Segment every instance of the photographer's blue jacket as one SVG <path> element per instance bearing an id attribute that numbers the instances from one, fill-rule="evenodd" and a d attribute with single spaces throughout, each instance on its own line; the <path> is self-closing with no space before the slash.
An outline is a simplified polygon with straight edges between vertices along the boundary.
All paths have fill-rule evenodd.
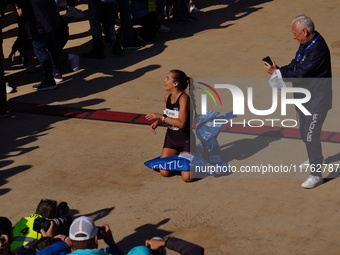
<path id="1" fill-rule="evenodd" d="M 123 255 L 123 253 L 121 249 L 120 249 L 118 245 L 111 246 L 104 249 L 78 249 L 69 254 L 69 250 L 70 251 L 69 247 L 65 242 L 61 241 L 53 244 L 45 248 L 36 254 L 37 255 L 64 255 L 68 254 L 77 255 Z"/>
<path id="2" fill-rule="evenodd" d="M 294 87 L 304 88 L 310 91 L 311 95 L 311 99 L 307 103 L 303 104 L 307 110 L 308 110 L 312 113 L 325 112 L 332 108 L 332 79 L 330 51 L 323 37 L 317 32 L 311 40 L 304 44 L 300 45 L 295 58 L 287 65 L 279 68 L 284 81 L 292 82 Z M 299 94 L 295 93 L 293 97 L 298 98 L 304 97 L 304 94 Z"/>

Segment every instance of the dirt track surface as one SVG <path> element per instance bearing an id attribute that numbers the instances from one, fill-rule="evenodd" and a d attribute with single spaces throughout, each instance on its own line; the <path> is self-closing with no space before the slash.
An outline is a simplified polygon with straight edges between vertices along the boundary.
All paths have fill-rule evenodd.
<path id="1" fill-rule="evenodd" d="M 312 190 L 304 190 L 300 186 L 306 176 L 302 178 L 205 178 L 192 183 L 183 183 L 179 175 L 164 179 L 156 172 L 145 167 L 142 163 L 159 155 L 162 147 L 165 129 L 160 128 L 155 136 L 151 133 L 148 126 L 117 122 L 64 117 L 20 112 L 13 112 L 11 118 L 0 119 L 0 193 L 1 215 L 9 217 L 13 223 L 33 212 L 41 198 L 50 198 L 60 201 L 67 201 L 74 216 L 87 215 L 95 220 L 96 224 L 110 223 L 116 241 L 126 252 L 135 245 L 143 245 L 145 239 L 155 236 L 175 236 L 204 246 L 207 255 L 232 254 L 340 254 L 339 228 L 340 224 L 338 175 L 329 175 L 326 183 Z M 41 68 L 34 74 L 26 74 L 20 65 L 7 66 L 6 74 L 10 82 L 17 87 L 17 92 L 8 95 L 9 101 L 98 110 L 144 114 L 150 112 L 161 112 L 164 107 L 163 96 L 163 80 L 168 71 L 175 68 L 184 70 L 190 77 L 228 78 L 268 78 L 261 61 L 263 57 L 269 55 L 280 65 L 289 63 L 294 56 L 298 46 L 291 36 L 290 22 L 295 16 L 303 13 L 309 15 L 314 21 L 317 29 L 326 40 L 331 51 L 333 76 L 340 77 L 340 44 L 339 23 L 340 1 L 318 1 L 314 0 L 288 1 L 283 0 L 267 1 L 245 1 L 198 0 L 195 4 L 201 11 L 195 15 L 199 21 L 181 25 L 171 23 L 172 32 L 168 34 L 158 34 L 158 42 L 137 51 L 129 50 L 122 57 L 112 56 L 106 47 L 107 58 L 103 60 L 90 60 L 81 58 L 81 69 L 75 73 L 64 70 L 65 81 L 54 91 L 36 92 L 31 87 L 41 79 Z M 306 151 L 300 139 L 274 139 L 253 135 L 223 133 L 223 137 L 229 142 L 220 145 L 230 165 L 299 164 L 306 159 Z M 91 47 L 88 21 L 86 17 L 81 20 L 68 19 L 71 36 L 65 50 L 80 55 Z M 340 86 L 334 86 L 334 105 L 325 122 L 323 130 L 339 132 L 340 107 L 337 98 L 340 94 Z M 3 24 L 5 58 L 9 54 L 15 34 L 14 14 L 9 14 Z M 339 143 L 323 142 L 323 154 L 329 164 L 340 164 Z M 83 2 L 78 7 L 86 12 L 88 6 Z M 262 87 L 259 92 L 267 93 L 268 87 Z M 296 113 L 292 111 L 288 115 L 294 119 Z"/>

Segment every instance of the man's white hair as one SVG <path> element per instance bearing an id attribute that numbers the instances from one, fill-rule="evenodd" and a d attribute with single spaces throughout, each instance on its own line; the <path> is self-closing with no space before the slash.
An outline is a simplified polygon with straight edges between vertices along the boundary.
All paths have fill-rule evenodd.
<path id="1" fill-rule="evenodd" d="M 311 19 L 311 18 L 305 15 L 301 15 L 297 16 L 292 20 L 291 25 L 293 25 L 296 21 L 297 28 L 300 29 L 306 29 L 308 32 L 313 33 L 315 29 L 314 23 Z"/>

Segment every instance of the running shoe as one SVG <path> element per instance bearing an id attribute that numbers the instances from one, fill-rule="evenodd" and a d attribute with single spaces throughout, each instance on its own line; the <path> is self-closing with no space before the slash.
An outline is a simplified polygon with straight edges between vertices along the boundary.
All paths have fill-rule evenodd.
<path id="1" fill-rule="evenodd" d="M 306 189 L 311 189 L 316 187 L 323 183 L 323 178 L 320 176 L 318 176 L 310 175 L 305 182 L 301 184 L 302 187 Z"/>
<path id="2" fill-rule="evenodd" d="M 63 77 L 62 77 L 61 73 L 55 73 L 54 75 L 54 79 L 56 83 L 61 82 L 63 81 Z"/>
<path id="3" fill-rule="evenodd" d="M 56 89 L 57 87 L 57 85 L 55 84 L 44 84 L 42 83 L 38 85 L 33 85 L 33 89 L 35 89 L 39 91 L 50 90 Z"/>
<path id="4" fill-rule="evenodd" d="M 11 93 L 15 91 L 13 87 L 12 89 L 11 85 L 10 87 L 8 82 L 7 82 L 5 83 L 6 87 L 6 90 L 7 94 Z"/>
<path id="5" fill-rule="evenodd" d="M 186 6 L 188 6 L 188 9 L 189 13 L 196 13 L 200 11 L 198 9 L 194 4 L 190 3 Z"/>

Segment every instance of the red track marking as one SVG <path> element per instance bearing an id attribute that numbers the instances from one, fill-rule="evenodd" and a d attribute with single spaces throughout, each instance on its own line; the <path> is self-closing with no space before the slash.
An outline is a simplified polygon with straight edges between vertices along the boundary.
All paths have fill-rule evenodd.
<path id="1" fill-rule="evenodd" d="M 138 114 L 132 113 L 116 112 L 110 111 L 106 111 L 98 110 L 100 111 L 96 111 L 87 118 L 92 119 L 94 119 L 105 120 L 121 122 L 130 122 L 138 116 Z"/>

